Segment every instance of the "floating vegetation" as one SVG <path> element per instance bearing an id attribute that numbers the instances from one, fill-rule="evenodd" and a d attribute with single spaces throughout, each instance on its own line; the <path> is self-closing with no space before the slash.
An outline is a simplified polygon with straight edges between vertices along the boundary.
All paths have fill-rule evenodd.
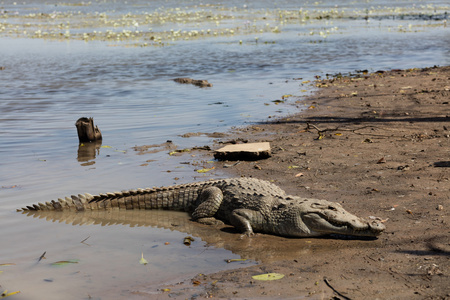
<path id="1" fill-rule="evenodd" d="M 305 27 L 304 34 L 316 35 L 323 40 L 331 34 L 339 33 L 339 29 L 331 24 L 333 20 L 359 20 L 369 22 L 373 20 L 386 20 L 423 21 L 420 25 L 402 24 L 397 29 L 402 32 L 411 32 L 427 26 L 446 26 L 447 12 L 450 6 L 416 5 L 409 7 L 371 7 L 367 9 L 334 8 L 321 10 L 318 3 L 317 8 L 284 10 L 280 9 L 254 9 L 230 7 L 219 5 L 197 5 L 181 8 L 157 8 L 146 12 L 144 8 L 134 13 L 123 13 L 112 10 L 101 12 L 92 12 L 100 6 L 93 7 L 91 2 L 66 3 L 62 2 L 50 7 L 46 4 L 40 13 L 38 8 L 24 8 L 19 5 L 14 5 L 11 10 L 7 9 L 0 10 L 0 36 L 23 38 L 32 38 L 54 40 L 69 40 L 100 41 L 135 46 L 165 46 L 178 41 L 210 38 L 281 33 L 288 25 L 297 24 Z M 244 44 L 241 39 L 238 44 Z"/>
<path id="2" fill-rule="evenodd" d="M 70 259 L 72 260 L 67 260 L 59 261 L 52 263 L 51 262 L 51 266 L 55 266 L 59 267 L 66 266 L 72 264 L 76 264 L 80 261 L 77 259 Z"/>
<path id="3" fill-rule="evenodd" d="M 11 292 L 7 293 L 9 292 L 6 290 L 4 290 L 0 295 L 0 299 L 1 299 L 17 294 L 21 292 L 19 291 Z"/>
<path id="4" fill-rule="evenodd" d="M 143 253 L 142 251 L 141 260 L 140 258 L 139 263 L 143 265 L 147 265 L 148 263 L 148 261 L 144 258 Z"/>

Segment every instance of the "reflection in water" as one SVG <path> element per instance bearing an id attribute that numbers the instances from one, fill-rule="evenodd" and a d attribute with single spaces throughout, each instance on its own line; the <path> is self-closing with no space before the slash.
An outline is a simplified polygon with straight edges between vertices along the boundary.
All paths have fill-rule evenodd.
<path id="1" fill-rule="evenodd" d="M 103 226 L 118 225 L 128 225 L 132 227 L 152 227 L 161 228 L 183 232 L 203 240 L 210 246 L 226 249 L 243 258 L 257 261 L 270 262 L 286 259 L 293 259 L 323 251 L 333 251 L 337 248 L 368 247 L 376 247 L 379 242 L 374 241 L 350 240 L 338 240 L 323 238 L 307 238 L 297 239 L 261 234 L 257 234 L 252 237 L 244 237 L 232 227 L 227 225 L 211 226 L 198 223 L 191 220 L 188 214 L 184 212 L 160 210 L 94 210 L 81 212 L 69 211 L 32 211 L 22 212 L 26 215 L 49 221 L 77 225 L 99 225 Z"/>
<path id="2" fill-rule="evenodd" d="M 102 142 L 100 139 L 99 141 L 80 143 L 78 147 L 77 158 L 78 162 L 84 162 L 80 165 L 85 166 L 96 164 L 95 163 L 95 161 L 90 161 L 96 158 L 96 155 L 99 155 Z"/>

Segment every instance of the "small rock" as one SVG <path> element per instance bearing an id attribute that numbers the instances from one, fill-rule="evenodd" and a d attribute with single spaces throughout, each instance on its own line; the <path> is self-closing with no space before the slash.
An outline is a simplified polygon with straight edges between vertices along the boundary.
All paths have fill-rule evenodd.
<path id="1" fill-rule="evenodd" d="M 406 166 L 400 166 L 396 169 L 403 171 L 406 171 L 410 169 L 409 165 L 404 165 Z"/>
<path id="2" fill-rule="evenodd" d="M 437 208 L 436 209 L 440 211 L 442 211 L 444 209 L 443 205 L 437 205 Z"/>
<path id="3" fill-rule="evenodd" d="M 432 276 L 433 275 L 439 275 L 443 274 L 442 272 L 436 264 L 433 264 L 431 268 L 427 271 L 428 275 Z"/>

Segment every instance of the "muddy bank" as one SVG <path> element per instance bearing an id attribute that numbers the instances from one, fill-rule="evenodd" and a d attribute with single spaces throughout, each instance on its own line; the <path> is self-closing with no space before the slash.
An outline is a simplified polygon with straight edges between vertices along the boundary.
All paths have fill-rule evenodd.
<path id="1" fill-rule="evenodd" d="M 182 285 L 172 285 L 172 296 L 187 297 L 198 294 L 215 298 L 256 298 L 363 299 L 450 299 L 450 233 L 449 229 L 450 185 L 450 67 L 443 67 L 362 74 L 357 77 L 337 77 L 319 82 L 320 89 L 315 96 L 298 105 L 303 105 L 306 111 L 272 123 L 255 125 L 233 132 L 234 138 L 254 142 L 270 141 L 273 149 L 272 157 L 255 162 L 243 162 L 226 169 L 230 176 L 250 176 L 273 181 L 291 194 L 340 202 L 348 211 L 361 216 L 376 216 L 384 219 L 388 231 L 377 240 L 359 240 L 316 238 L 296 240 L 270 237 L 272 247 L 280 253 L 272 258 L 262 256 L 260 265 L 207 275 L 200 275 Z M 250 259 L 265 251 L 258 248 L 267 236 L 260 235 L 244 243 L 254 250 L 248 253 Z M 253 280 L 251 276 L 268 272 L 284 273 L 284 279 L 269 282 Z M 218 162 L 215 168 L 221 168 L 228 162 Z M 292 251 L 291 244 L 295 244 L 299 251 Z"/>

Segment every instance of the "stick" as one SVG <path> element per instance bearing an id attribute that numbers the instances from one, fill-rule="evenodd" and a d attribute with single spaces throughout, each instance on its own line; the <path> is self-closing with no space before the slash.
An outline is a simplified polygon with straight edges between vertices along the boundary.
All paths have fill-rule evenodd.
<path id="1" fill-rule="evenodd" d="M 46 259 L 45 258 L 46 251 L 44 251 L 44 253 L 39 257 L 38 262 L 42 260 L 42 259 Z"/>
<path id="2" fill-rule="evenodd" d="M 325 276 L 324 279 L 323 279 L 327 286 L 332 289 L 335 293 L 346 300 L 351 300 L 351 299 L 343 295 L 339 292 L 333 287 L 331 285 Z"/>
<path id="3" fill-rule="evenodd" d="M 88 236 L 88 237 L 81 241 L 80 243 L 84 243 L 86 240 L 90 238 L 90 236 Z"/>
<path id="4" fill-rule="evenodd" d="M 387 138 L 393 137 L 402 138 L 402 136 L 398 136 L 392 135 L 390 136 L 381 134 L 367 133 L 360 133 L 355 131 L 367 128 L 378 128 L 382 130 L 391 130 L 389 129 L 380 128 L 376 126 L 367 125 L 369 126 L 364 126 L 354 129 L 340 129 L 340 127 L 332 128 L 321 129 L 316 126 L 315 125 L 308 122 L 306 122 L 307 126 L 305 130 L 307 131 L 311 128 L 317 130 L 320 139 L 324 137 L 324 133 L 328 131 L 349 131 L 355 134 L 360 135 L 367 135 L 380 137 Z"/>

